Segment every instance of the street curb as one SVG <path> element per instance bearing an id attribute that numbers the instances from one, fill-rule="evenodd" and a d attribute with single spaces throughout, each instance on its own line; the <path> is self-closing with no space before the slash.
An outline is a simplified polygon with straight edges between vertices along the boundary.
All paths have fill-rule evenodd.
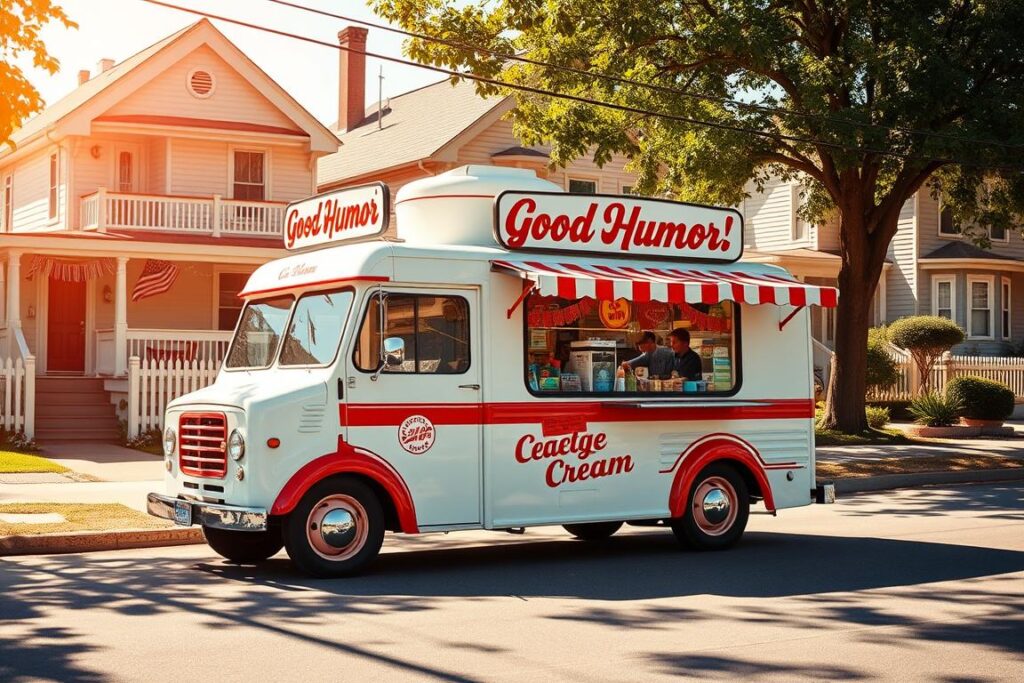
<path id="1" fill-rule="evenodd" d="M 834 481 L 837 493 L 850 493 L 880 491 L 921 486 L 969 483 L 985 483 L 1024 480 L 1024 469 L 1018 468 L 1005 469 L 949 471 L 883 475 L 866 477 L 836 478 Z"/>
<path id="2" fill-rule="evenodd" d="M 0 537 L 0 556 L 77 553 L 99 551 L 159 547 L 204 543 L 205 539 L 199 527 L 152 529 L 134 529 L 111 531 L 103 531 Z"/>

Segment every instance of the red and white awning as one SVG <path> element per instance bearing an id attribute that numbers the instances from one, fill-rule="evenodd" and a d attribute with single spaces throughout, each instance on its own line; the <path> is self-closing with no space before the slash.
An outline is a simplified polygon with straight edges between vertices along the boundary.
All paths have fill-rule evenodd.
<path id="1" fill-rule="evenodd" d="M 748 272 L 734 266 L 717 269 L 713 266 L 699 269 L 654 265 L 634 266 L 558 261 L 526 261 L 492 260 L 494 269 L 511 272 L 536 283 L 536 290 L 542 295 L 571 299 L 589 297 L 601 300 L 612 300 L 624 297 L 635 302 L 656 301 L 674 303 L 700 303 L 711 304 L 726 300 L 749 304 L 774 304 L 779 305 L 836 307 L 838 295 L 836 288 L 806 284 L 785 276 L 764 272 Z"/>

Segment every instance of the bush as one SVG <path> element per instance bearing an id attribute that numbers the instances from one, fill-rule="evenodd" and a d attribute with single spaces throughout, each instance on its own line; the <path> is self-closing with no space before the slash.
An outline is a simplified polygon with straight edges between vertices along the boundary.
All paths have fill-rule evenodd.
<path id="1" fill-rule="evenodd" d="M 866 384 L 869 389 L 883 390 L 895 384 L 899 378 L 899 372 L 896 362 L 887 350 L 887 337 L 885 328 L 871 328 L 868 335 L 866 377 Z"/>
<path id="2" fill-rule="evenodd" d="M 882 429 L 890 422 L 890 414 L 888 408 L 873 406 L 866 406 L 866 416 L 869 427 L 873 429 Z"/>
<path id="3" fill-rule="evenodd" d="M 889 412 L 890 420 L 909 420 L 914 417 L 908 411 L 910 400 L 887 400 L 885 401 L 870 401 L 868 404 L 869 407 L 877 407 L 886 409 Z"/>
<path id="4" fill-rule="evenodd" d="M 940 427 L 949 426 L 957 422 L 961 407 L 960 403 L 937 392 L 928 392 L 917 397 L 910 403 L 908 410 L 914 417 L 917 423 L 931 427 Z"/>
<path id="5" fill-rule="evenodd" d="M 930 371 L 935 362 L 943 353 L 964 340 L 964 333 L 955 323 L 948 319 L 936 316 L 913 316 L 900 319 L 889 325 L 887 331 L 888 338 L 892 343 L 909 351 L 913 357 L 919 373 L 922 387 L 926 393 L 930 385 Z"/>
<path id="6" fill-rule="evenodd" d="M 994 420 L 1003 420 L 1010 416 L 1014 410 L 1015 396 L 1012 390 L 1006 385 L 1000 382 L 973 376 L 961 376 L 953 379 L 947 384 L 946 393 L 948 398 L 958 401 L 961 405 L 960 417 L 971 419 Z"/>

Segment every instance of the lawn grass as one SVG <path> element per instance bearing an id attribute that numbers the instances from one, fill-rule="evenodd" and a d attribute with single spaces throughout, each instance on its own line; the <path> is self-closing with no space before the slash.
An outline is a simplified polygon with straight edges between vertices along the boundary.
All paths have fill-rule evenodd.
<path id="1" fill-rule="evenodd" d="M 64 467 L 45 458 L 34 455 L 4 450 L 0 450 L 0 473 L 60 473 L 69 472 L 68 468 Z"/>
<path id="2" fill-rule="evenodd" d="M 904 445 L 918 443 L 923 441 L 910 438 L 903 432 L 897 428 L 869 429 L 859 434 L 848 434 L 840 432 L 816 428 L 815 433 L 815 446 L 880 445 Z"/>
<path id="3" fill-rule="evenodd" d="M 84 531 L 102 531 L 132 529 L 148 529 L 165 528 L 172 525 L 169 521 L 151 516 L 119 504 L 72 504 L 50 503 L 13 503 L 0 505 L 0 513 L 22 514 L 56 513 L 63 516 L 66 521 L 62 523 L 42 524 L 0 522 L 0 536 L 79 532 Z"/>
<path id="4" fill-rule="evenodd" d="M 819 478 L 852 478 L 891 474 L 1002 469 L 1024 469 L 1024 460 L 995 454 L 964 454 L 956 455 L 912 456 L 877 458 L 837 461 L 817 461 L 816 466 L 816 473 Z"/>

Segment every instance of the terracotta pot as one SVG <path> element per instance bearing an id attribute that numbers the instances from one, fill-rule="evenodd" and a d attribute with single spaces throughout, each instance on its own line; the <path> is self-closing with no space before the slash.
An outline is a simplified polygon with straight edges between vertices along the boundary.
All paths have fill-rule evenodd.
<path id="1" fill-rule="evenodd" d="M 939 438 L 962 438 L 979 436 L 981 433 L 981 427 L 971 426 L 956 425 L 945 427 L 931 427 L 919 425 L 914 425 L 907 428 L 907 433 L 912 436 Z"/>

